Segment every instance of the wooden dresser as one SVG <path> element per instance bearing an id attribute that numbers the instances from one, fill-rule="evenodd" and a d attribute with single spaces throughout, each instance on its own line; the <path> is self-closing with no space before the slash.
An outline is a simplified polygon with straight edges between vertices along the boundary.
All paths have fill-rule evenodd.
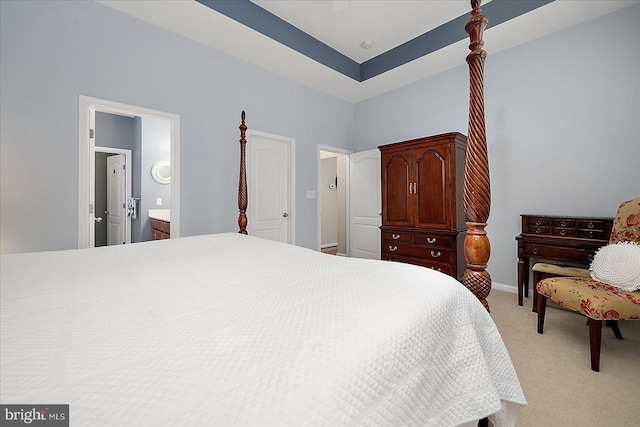
<path id="1" fill-rule="evenodd" d="M 613 224 L 613 218 L 573 217 L 567 216 L 521 215 L 522 221 L 521 234 L 516 237 L 518 248 L 518 304 L 523 306 L 523 294 L 528 298 L 528 292 L 530 265 L 530 258 L 584 266 L 589 266 L 597 249 L 608 244 L 609 239 Z"/>
<path id="2" fill-rule="evenodd" d="M 157 219 L 151 218 L 151 240 L 155 240 L 170 239 L 170 222 Z"/>
<path id="3" fill-rule="evenodd" d="M 383 260 L 398 261 L 429 267 L 460 279 L 466 267 L 463 251 L 463 243 L 466 229 L 462 198 L 466 149 L 466 137 L 459 133 L 448 133 L 380 146 L 381 157 L 382 219 L 381 231 L 382 245 L 381 255 Z"/>

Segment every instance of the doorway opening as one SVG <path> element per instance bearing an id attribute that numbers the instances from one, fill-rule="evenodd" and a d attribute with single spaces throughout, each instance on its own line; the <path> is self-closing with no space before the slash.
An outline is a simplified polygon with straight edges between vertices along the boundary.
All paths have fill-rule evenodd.
<path id="1" fill-rule="evenodd" d="M 319 219 L 318 232 L 319 249 L 325 253 L 342 256 L 349 256 L 348 235 L 348 192 L 349 152 L 342 152 L 327 148 L 320 148 L 318 188 L 318 215 Z"/>
<path id="2" fill-rule="evenodd" d="M 126 244 L 131 243 L 131 215 L 127 215 L 127 203 L 131 199 L 132 173 L 131 169 L 132 159 L 132 150 L 107 147 L 95 146 L 95 169 L 94 173 L 95 193 L 95 211 L 94 246 L 97 247 L 118 244 Z M 117 173 L 110 171 L 109 164 L 116 156 L 120 156 L 125 166 L 121 173 L 125 176 L 123 180 L 116 179 Z M 114 185 L 114 181 L 118 183 L 119 189 Z M 114 222 L 118 228 L 114 230 Z M 117 209 L 118 215 L 113 211 Z"/>
<path id="3" fill-rule="evenodd" d="M 358 152 L 352 152 L 334 147 L 318 146 L 318 193 L 317 214 L 318 225 L 317 250 L 325 252 L 333 251 L 332 244 L 335 240 L 335 251 L 337 255 L 362 258 L 380 259 L 381 249 L 380 229 L 381 221 L 380 158 L 380 150 L 374 149 Z M 331 231 L 335 224 L 335 232 Z"/>
<path id="4" fill-rule="evenodd" d="M 169 159 L 171 166 L 170 189 L 167 190 L 170 194 L 171 237 L 180 237 L 180 116 L 175 114 L 96 98 L 92 98 L 80 95 L 79 100 L 79 134 L 78 223 L 78 248 L 95 247 L 95 224 L 98 218 L 96 209 L 95 192 L 95 164 L 96 142 L 95 119 L 96 112 L 128 117 L 145 119 L 167 123 L 169 143 Z M 130 196 L 126 199 L 133 204 L 127 206 L 127 212 L 132 214 L 134 199 Z M 144 210 L 137 213 L 144 215 Z"/>

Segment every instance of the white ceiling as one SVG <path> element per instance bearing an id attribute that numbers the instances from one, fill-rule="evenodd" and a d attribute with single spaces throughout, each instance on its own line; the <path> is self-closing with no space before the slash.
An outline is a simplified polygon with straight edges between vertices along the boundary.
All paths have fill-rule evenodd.
<path id="1" fill-rule="evenodd" d="M 453 44 L 362 82 L 358 82 L 299 53 L 193 0 L 96 0 L 105 5 L 301 83 L 350 102 L 357 102 L 464 64 L 468 49 L 467 39 Z M 463 0 L 251 0 L 256 4 L 359 63 L 363 62 L 457 17 L 470 12 L 470 1 Z M 557 0 L 499 25 L 491 27 L 491 16 L 487 16 L 490 22 L 484 37 L 486 50 L 489 55 L 500 51 L 638 3 L 638 0 Z M 361 44 L 365 39 L 374 42 L 370 50 L 362 49 Z"/>
<path id="2" fill-rule="evenodd" d="M 470 0 L 396 0 L 392 1 L 368 0 L 322 0 L 318 1 L 300 0 L 250 0 L 256 4 L 359 63 L 363 62 L 404 43 L 453 19 L 470 12 Z M 367 50 L 361 47 L 363 41 L 373 41 L 373 46 Z"/>

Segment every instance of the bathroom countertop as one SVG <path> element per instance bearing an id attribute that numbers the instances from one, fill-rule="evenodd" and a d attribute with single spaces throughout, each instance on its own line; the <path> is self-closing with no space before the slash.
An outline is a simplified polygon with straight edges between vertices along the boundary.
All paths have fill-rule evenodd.
<path id="1" fill-rule="evenodd" d="M 170 209 L 155 209 L 153 210 L 149 210 L 148 213 L 149 218 L 163 221 L 170 222 Z"/>

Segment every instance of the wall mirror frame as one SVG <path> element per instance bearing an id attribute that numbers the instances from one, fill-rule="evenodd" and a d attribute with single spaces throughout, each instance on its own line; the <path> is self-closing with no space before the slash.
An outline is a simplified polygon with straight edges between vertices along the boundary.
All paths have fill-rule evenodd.
<path id="1" fill-rule="evenodd" d="M 154 180 L 160 184 L 167 185 L 165 184 L 170 184 L 171 180 L 171 166 L 169 161 L 158 161 L 153 165 L 151 170 L 151 174 Z"/>

